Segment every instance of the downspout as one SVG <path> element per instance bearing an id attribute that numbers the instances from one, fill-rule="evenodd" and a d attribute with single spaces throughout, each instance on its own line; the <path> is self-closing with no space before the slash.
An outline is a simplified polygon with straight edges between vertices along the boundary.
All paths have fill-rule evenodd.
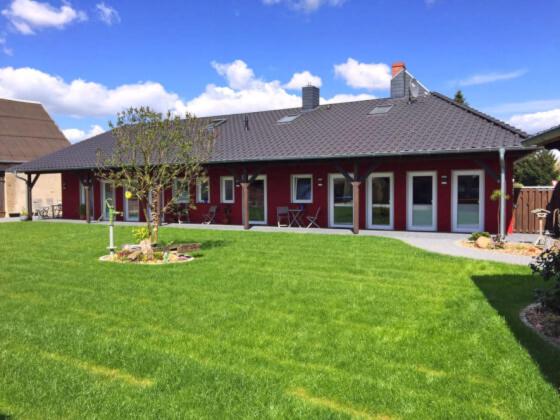
<path id="1" fill-rule="evenodd" d="M 500 166 L 500 216 L 499 235 L 501 239 L 505 239 L 506 205 L 506 185 L 505 162 L 505 148 L 499 148 Z"/>

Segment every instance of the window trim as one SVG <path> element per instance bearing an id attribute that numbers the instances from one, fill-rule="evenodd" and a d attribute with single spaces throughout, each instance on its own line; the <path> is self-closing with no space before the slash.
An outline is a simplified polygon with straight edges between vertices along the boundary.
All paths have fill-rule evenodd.
<path id="1" fill-rule="evenodd" d="M 313 203 L 313 174 L 292 174 L 291 177 L 291 203 L 298 204 L 308 204 Z M 297 179 L 306 179 L 310 179 L 311 182 L 310 199 L 303 200 L 297 199 Z"/>
<path id="2" fill-rule="evenodd" d="M 367 177 L 366 204 L 367 228 L 377 230 L 394 230 L 394 172 L 373 172 Z M 389 205 L 385 205 L 390 209 L 390 225 L 379 225 L 373 224 L 373 206 L 371 202 L 373 193 L 372 188 L 372 180 L 375 178 L 390 178 L 389 199 Z"/>
<path id="3" fill-rule="evenodd" d="M 202 187 L 202 179 L 198 178 L 196 182 L 196 203 L 203 204 L 210 204 L 211 202 L 210 187 L 210 177 L 206 177 L 206 181 L 208 194 L 208 199 L 205 201 L 201 199 L 201 194 L 202 190 L 201 185 Z"/>
<path id="4" fill-rule="evenodd" d="M 485 175 L 484 170 L 453 170 L 451 174 L 451 196 L 452 232 L 460 232 L 467 233 L 475 231 L 483 231 L 485 226 L 485 212 L 486 208 L 485 197 Z M 479 177 L 479 226 L 469 225 L 460 225 L 457 223 L 458 209 L 458 178 L 462 175 L 475 175 Z"/>
<path id="5" fill-rule="evenodd" d="M 235 203 L 235 180 L 233 176 L 221 176 L 220 179 L 220 202 L 224 204 L 231 204 Z M 226 181 L 231 179 L 232 183 L 232 199 L 230 200 L 225 199 L 225 181 Z"/>
<path id="6" fill-rule="evenodd" d="M 179 181 L 176 177 L 173 182 L 172 191 L 172 195 L 177 198 L 176 203 L 179 204 L 189 204 L 191 200 L 190 199 L 190 186 L 186 184 L 186 190 L 181 192 L 185 192 L 187 196 L 187 200 L 181 199 L 179 194 L 177 194 Z"/>

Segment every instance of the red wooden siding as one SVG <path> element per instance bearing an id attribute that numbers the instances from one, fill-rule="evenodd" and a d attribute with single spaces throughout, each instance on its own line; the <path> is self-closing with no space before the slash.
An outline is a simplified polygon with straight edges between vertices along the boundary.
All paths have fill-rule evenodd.
<path id="1" fill-rule="evenodd" d="M 408 171 L 437 171 L 437 231 L 451 231 L 451 192 L 452 170 L 482 169 L 470 158 L 459 159 L 395 158 L 385 160 L 376 168 L 374 172 L 394 172 L 394 230 L 406 230 L 406 179 Z M 265 166 L 260 173 L 267 176 L 268 210 L 268 225 L 276 225 L 276 208 L 280 206 L 298 206 L 291 203 L 291 175 L 300 174 L 313 174 L 313 203 L 305 206 L 306 214 L 314 213 L 317 207 L 322 207 L 318 223 L 323 227 L 328 226 L 328 174 L 338 173 L 334 162 L 324 161 L 320 163 L 303 162 L 296 164 L 272 163 Z M 210 204 L 196 204 L 196 209 L 190 211 L 190 221 L 199 224 L 210 205 L 218 205 L 216 223 L 222 223 L 225 205 L 220 202 L 220 176 L 232 176 L 227 166 L 215 165 L 208 168 L 210 184 Z M 84 173 L 76 172 L 65 172 L 63 176 L 63 212 L 65 218 L 79 219 L 79 177 Z M 497 232 L 497 223 L 498 203 L 489 200 L 492 190 L 499 188 L 499 183 L 486 172 L 485 179 L 485 231 Z M 237 184 L 234 191 L 235 203 L 230 205 L 232 210 L 231 224 L 242 224 L 241 207 L 241 187 Z M 366 229 L 366 183 L 360 186 L 360 228 Z M 499 166 L 498 153 L 486 155 L 481 159 L 499 175 Z M 512 194 L 512 177 L 513 157 L 507 157 L 506 166 L 507 193 Z M 95 181 L 94 192 L 95 206 L 94 215 L 97 220 L 101 213 L 100 186 Z M 507 226 L 512 227 L 512 199 L 507 202 Z M 117 189 L 117 209 L 123 210 L 123 189 Z M 352 161 L 341 165 L 349 172 L 353 171 Z M 194 184 L 190 190 L 192 202 L 196 199 Z M 359 166 L 363 172 L 368 165 L 366 161 Z M 249 171 L 258 169 L 260 165 L 250 165 Z M 443 177 L 447 177 L 447 182 L 443 183 Z M 170 191 L 165 196 L 170 197 Z M 166 220 L 173 219 L 167 216 Z"/>

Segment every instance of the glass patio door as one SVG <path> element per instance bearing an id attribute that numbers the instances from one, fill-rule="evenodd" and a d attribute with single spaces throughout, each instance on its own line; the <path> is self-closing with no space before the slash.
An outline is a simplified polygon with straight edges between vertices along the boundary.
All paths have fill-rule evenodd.
<path id="1" fill-rule="evenodd" d="M 249 222 L 252 224 L 267 224 L 267 195 L 266 176 L 262 176 L 258 176 L 254 182 L 249 187 L 248 192 Z"/>
<path id="2" fill-rule="evenodd" d="M 367 185 L 368 221 L 368 228 L 373 229 L 393 229 L 393 173 L 374 173 L 369 176 Z"/>
<path id="3" fill-rule="evenodd" d="M 329 225 L 332 227 L 348 227 L 353 225 L 353 192 L 351 183 L 342 175 L 338 174 L 331 174 L 329 177 L 329 199 L 330 203 L 329 216 Z"/>
<path id="4" fill-rule="evenodd" d="M 109 220 L 109 208 L 107 205 L 107 200 L 109 200 L 111 207 L 115 207 L 116 204 L 114 184 L 109 182 L 104 182 L 104 180 L 101 184 L 101 192 L 102 204 L 101 202 L 102 210 L 102 216 L 103 220 Z"/>
<path id="5" fill-rule="evenodd" d="M 484 230 L 484 194 L 483 171 L 474 170 L 468 171 L 454 171 L 452 177 L 452 204 L 453 230 L 459 232 L 471 232 Z"/>
<path id="6" fill-rule="evenodd" d="M 435 231 L 437 225 L 436 221 L 437 209 L 436 172 L 409 172 L 407 178 L 407 229 L 412 230 Z"/>

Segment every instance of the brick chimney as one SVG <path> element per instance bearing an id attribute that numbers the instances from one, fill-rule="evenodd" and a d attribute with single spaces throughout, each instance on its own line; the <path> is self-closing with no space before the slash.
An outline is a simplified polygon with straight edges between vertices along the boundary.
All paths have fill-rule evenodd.
<path id="1" fill-rule="evenodd" d="M 408 90 L 409 78 L 407 75 L 406 67 L 404 62 L 399 61 L 392 64 L 392 76 L 390 88 L 390 94 L 391 98 L 397 98 L 406 97 Z"/>
<path id="2" fill-rule="evenodd" d="M 398 61 L 392 64 L 392 77 L 395 77 L 401 70 L 405 70 L 406 68 L 406 67 L 405 63 L 401 61 Z"/>
<path id="3" fill-rule="evenodd" d="M 320 96 L 320 92 L 319 88 L 311 85 L 302 87 L 302 111 L 308 111 L 313 110 L 319 106 Z"/>

